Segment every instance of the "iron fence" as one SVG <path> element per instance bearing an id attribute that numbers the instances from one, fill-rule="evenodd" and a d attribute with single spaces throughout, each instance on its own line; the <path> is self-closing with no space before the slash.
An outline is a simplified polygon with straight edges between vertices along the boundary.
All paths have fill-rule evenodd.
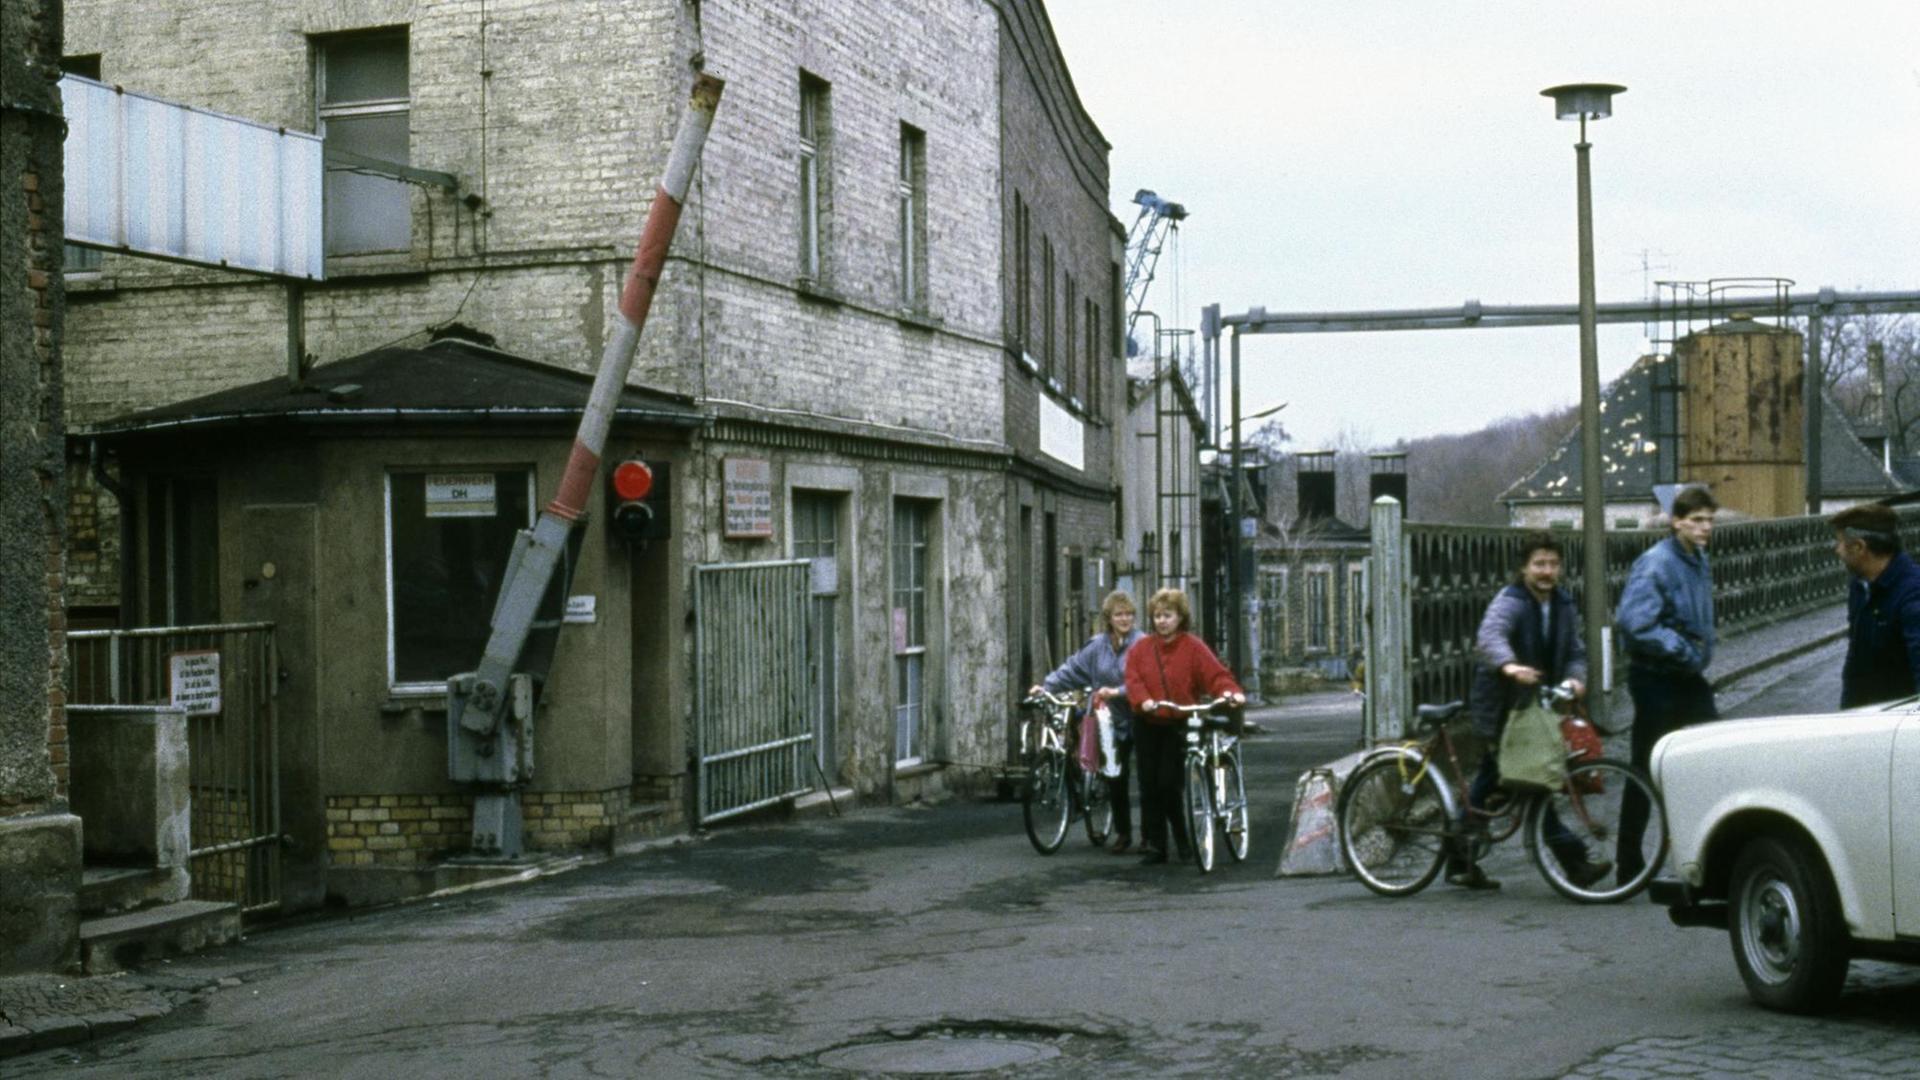
<path id="1" fill-rule="evenodd" d="M 1489 600 L 1513 578 L 1522 539 L 1531 529 L 1406 523 L 1375 517 L 1372 565 L 1403 567 L 1404 589 L 1389 588 L 1385 596 L 1398 602 L 1404 627 L 1404 656 L 1389 655 L 1398 649 L 1371 648 L 1370 666 L 1385 678 L 1398 668 L 1413 703 L 1449 701 L 1466 697 L 1472 676 L 1474 637 Z M 1825 518 L 1818 516 L 1724 523 L 1715 529 L 1710 548 L 1718 632 L 1735 633 L 1845 600 L 1846 572 L 1832 551 L 1833 533 Z M 1638 530 L 1606 533 L 1606 562 L 1608 614 L 1615 610 L 1633 561 L 1667 532 Z M 1553 532 L 1566 551 L 1564 584 L 1576 598 L 1584 595 L 1584 571 L 1589 564 L 1579 532 Z M 1909 547 L 1920 541 L 1920 507 L 1900 508 L 1902 534 Z M 1390 558 L 1382 545 L 1397 545 Z"/>
<path id="2" fill-rule="evenodd" d="M 187 711 L 191 850 L 189 859 L 193 898 L 235 903 L 249 914 L 277 908 L 282 896 L 280 777 L 276 692 L 278 663 L 272 622 L 175 627 L 74 631 L 67 635 L 67 701 L 74 705 L 180 706 Z"/>

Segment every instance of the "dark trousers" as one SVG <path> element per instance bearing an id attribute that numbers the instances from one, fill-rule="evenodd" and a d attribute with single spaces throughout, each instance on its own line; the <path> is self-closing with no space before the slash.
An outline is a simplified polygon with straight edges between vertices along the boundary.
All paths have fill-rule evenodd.
<path id="1" fill-rule="evenodd" d="M 1113 810 L 1113 833 L 1121 839 L 1130 840 L 1133 834 L 1129 783 L 1133 770 L 1131 762 L 1134 755 L 1134 741 L 1130 738 L 1115 738 L 1115 748 L 1119 769 L 1118 775 L 1107 779 L 1109 800 Z"/>
<path id="2" fill-rule="evenodd" d="M 1635 666 L 1628 671 L 1628 688 L 1635 708 L 1631 738 L 1631 764 L 1643 773 L 1648 773 L 1652 748 L 1663 736 L 1691 724 L 1718 719 L 1712 688 L 1702 675 L 1684 672 L 1647 670 Z M 1645 866 L 1641 851 L 1649 807 L 1639 787 L 1630 787 L 1623 798 L 1617 864 L 1623 877 L 1636 874 Z"/>
<path id="3" fill-rule="evenodd" d="M 1544 812 L 1542 827 L 1548 844 L 1564 866 L 1578 865 L 1587 861 L 1588 853 L 1584 843 L 1568 829 L 1549 806 Z M 1469 786 L 1468 805 L 1473 810 L 1484 809 L 1499 784 L 1500 777 L 1495 750 L 1496 740 L 1482 757 L 1477 771 Z M 1448 873 L 1465 870 L 1471 861 L 1471 852 L 1467 850 L 1450 851 Z M 1469 813 L 1467 823 L 1471 825 L 1473 818 Z"/>
<path id="4" fill-rule="evenodd" d="M 1184 819 L 1184 779 L 1185 729 L 1172 724 L 1153 724 L 1136 717 L 1134 729 L 1135 754 L 1141 797 L 1141 840 L 1145 846 L 1163 852 L 1168 851 L 1168 828 L 1178 851 L 1187 851 L 1188 843 Z"/>

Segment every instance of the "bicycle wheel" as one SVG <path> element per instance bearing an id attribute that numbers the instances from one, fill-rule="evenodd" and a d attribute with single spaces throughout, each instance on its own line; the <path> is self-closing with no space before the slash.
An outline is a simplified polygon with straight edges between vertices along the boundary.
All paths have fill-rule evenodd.
<path id="1" fill-rule="evenodd" d="M 1371 890 L 1385 896 L 1413 895 L 1431 883 L 1441 870 L 1452 828 L 1438 780 L 1419 758 L 1406 753 L 1379 757 L 1362 764 L 1348 779 L 1339 796 L 1337 815 L 1341 853 L 1356 876 Z"/>
<path id="2" fill-rule="evenodd" d="M 1224 805 L 1220 809 L 1224 823 L 1227 851 L 1235 862 L 1244 861 L 1248 854 L 1250 837 L 1250 814 L 1245 791 L 1238 750 L 1222 756 L 1224 776 Z"/>
<path id="3" fill-rule="evenodd" d="M 1032 845 L 1040 854 L 1049 855 L 1057 851 L 1063 842 L 1069 825 L 1072 806 L 1068 785 L 1067 762 L 1064 753 L 1049 748 L 1035 755 L 1023 808 L 1026 830 Z"/>
<path id="4" fill-rule="evenodd" d="M 1083 785 L 1080 803 L 1084 810 L 1084 825 L 1089 842 L 1096 847 L 1101 847 L 1112 833 L 1113 812 L 1107 780 L 1097 772 L 1078 772 Z"/>
<path id="5" fill-rule="evenodd" d="M 1199 760 L 1189 760 L 1187 764 L 1185 790 L 1189 839 L 1194 859 L 1201 873 L 1209 873 L 1214 866 L 1215 854 L 1211 783 L 1207 768 Z"/>
<path id="6" fill-rule="evenodd" d="M 1570 764 L 1568 780 L 1561 789 L 1535 797 L 1528 813 L 1526 841 L 1535 863 L 1550 886 L 1567 898 L 1584 903 L 1617 902 L 1638 894 L 1661 868 L 1666 856 L 1667 830 L 1663 807 L 1654 787 L 1632 766 L 1610 758 Z M 1644 832 L 1636 850 L 1620 851 L 1623 812 L 1636 796 L 1647 809 Z"/>

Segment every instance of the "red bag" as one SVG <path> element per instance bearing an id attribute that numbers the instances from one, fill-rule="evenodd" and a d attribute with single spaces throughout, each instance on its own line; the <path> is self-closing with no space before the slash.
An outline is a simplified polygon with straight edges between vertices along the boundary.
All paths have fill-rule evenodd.
<path id="1" fill-rule="evenodd" d="M 1569 715 L 1562 718 L 1561 732 L 1568 751 L 1568 765 L 1570 769 L 1585 763 L 1599 760 L 1603 754 L 1603 742 L 1596 728 L 1582 716 Z M 1598 772 L 1583 775 L 1575 781 L 1578 791 L 1588 794 L 1597 794 L 1604 790 L 1604 779 Z"/>
<path id="2" fill-rule="evenodd" d="M 1101 746 L 1098 722 L 1090 703 L 1089 708 L 1079 716 L 1079 736 L 1076 757 L 1082 771 L 1090 775 L 1098 772 L 1102 762 Z"/>

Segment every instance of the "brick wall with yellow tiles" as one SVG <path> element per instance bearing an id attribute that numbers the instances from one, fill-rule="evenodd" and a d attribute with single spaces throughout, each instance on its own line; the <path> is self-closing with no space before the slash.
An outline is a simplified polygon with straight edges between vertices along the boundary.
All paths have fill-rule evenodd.
<path id="1" fill-rule="evenodd" d="M 434 862 L 469 847 L 472 824 L 472 796 L 463 794 L 432 794 L 424 795 L 344 795 L 327 797 L 326 810 L 329 855 L 334 866 L 411 866 Z M 629 803 L 625 788 L 598 792 L 523 792 L 524 843 L 529 850 L 550 851 L 608 847 Z"/>

